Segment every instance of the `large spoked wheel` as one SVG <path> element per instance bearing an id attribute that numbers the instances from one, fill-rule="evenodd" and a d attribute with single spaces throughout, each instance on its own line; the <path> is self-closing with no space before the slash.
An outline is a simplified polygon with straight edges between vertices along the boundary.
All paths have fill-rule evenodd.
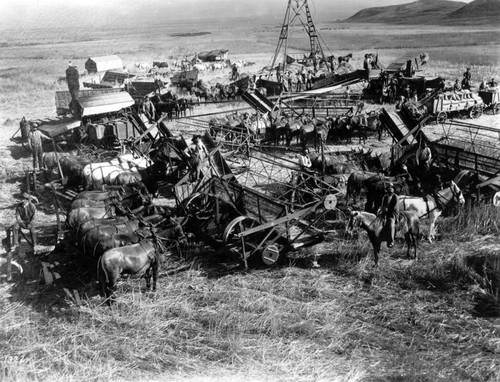
<path id="1" fill-rule="evenodd" d="M 441 124 L 445 122 L 446 122 L 447 118 L 447 113 L 444 111 L 440 111 L 442 112 L 439 112 L 436 118 L 436 122 Z"/>
<path id="2" fill-rule="evenodd" d="M 500 103 L 495 103 L 492 107 L 493 112 L 495 115 L 500 113 Z"/>
<path id="3" fill-rule="evenodd" d="M 257 227 L 261 224 L 256 219 L 246 216 L 239 216 L 231 221 L 226 227 L 223 234 L 222 239 L 233 253 L 238 254 L 247 267 L 249 259 L 255 260 L 264 265 L 270 266 L 276 263 L 279 257 L 279 249 L 277 245 L 273 244 L 261 244 L 269 232 L 269 230 L 259 230 L 246 236 L 240 236 L 241 233 Z M 275 237 L 276 233 L 272 233 L 267 239 L 270 240 Z"/>
<path id="4" fill-rule="evenodd" d="M 470 114 L 469 112 L 470 118 L 478 119 L 476 118 L 478 118 L 483 114 L 483 110 L 481 106 L 480 105 L 476 105 L 470 109 Z"/>
<path id="5" fill-rule="evenodd" d="M 213 214 L 214 208 L 216 202 L 216 198 L 209 194 L 200 193 L 196 193 L 191 196 L 182 202 L 183 207 L 186 213 L 187 218 L 191 217 L 195 217 L 199 220 L 207 220 L 213 218 Z M 187 219 L 184 219 L 183 223 L 187 222 Z"/>

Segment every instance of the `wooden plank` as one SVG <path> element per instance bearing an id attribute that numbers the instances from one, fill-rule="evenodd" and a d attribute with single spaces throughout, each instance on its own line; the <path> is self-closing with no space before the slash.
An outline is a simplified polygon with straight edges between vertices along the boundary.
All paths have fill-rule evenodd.
<path id="1" fill-rule="evenodd" d="M 493 184 L 497 185 L 495 184 L 498 182 L 500 182 L 500 176 L 497 176 L 479 184 L 475 187 L 480 188 L 481 188 L 488 185 Z"/>

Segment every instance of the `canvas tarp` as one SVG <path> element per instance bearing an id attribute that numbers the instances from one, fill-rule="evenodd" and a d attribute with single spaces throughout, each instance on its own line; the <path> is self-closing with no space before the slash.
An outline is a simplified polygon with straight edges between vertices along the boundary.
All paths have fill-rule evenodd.
<path id="1" fill-rule="evenodd" d="M 118 111 L 124 108 L 132 106 L 135 102 L 128 92 L 119 92 L 117 93 L 113 93 L 105 94 L 82 98 L 78 100 L 82 110 L 82 116 L 86 116 L 106 113 Z"/>

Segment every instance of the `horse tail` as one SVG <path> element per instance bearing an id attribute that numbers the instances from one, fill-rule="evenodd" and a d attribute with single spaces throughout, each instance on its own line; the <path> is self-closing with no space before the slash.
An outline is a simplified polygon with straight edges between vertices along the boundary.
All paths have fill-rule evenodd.
<path id="1" fill-rule="evenodd" d="M 100 256 L 98 260 L 97 267 L 97 276 L 99 283 L 100 294 L 104 297 L 106 297 L 106 286 L 109 282 L 109 277 L 102 260 L 103 256 Z"/>

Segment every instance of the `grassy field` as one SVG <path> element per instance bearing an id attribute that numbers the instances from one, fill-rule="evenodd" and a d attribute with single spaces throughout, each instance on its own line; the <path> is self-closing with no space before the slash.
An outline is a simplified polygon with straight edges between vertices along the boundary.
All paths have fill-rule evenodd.
<path id="1" fill-rule="evenodd" d="M 171 257 L 164 262 L 157 293 L 142 293 L 139 279 L 120 282 L 117 303 L 109 309 L 96 293 L 92 271 L 82 271 L 76 266 L 80 255 L 63 242 L 58 251 L 35 256 L 28 253 L 22 260 L 26 273 L 14 283 L 0 283 L 0 381 L 46 380 L 51 381 L 306 381 L 371 382 L 500 381 L 500 330 L 498 324 L 498 265 L 500 229 L 500 210 L 486 207 L 441 220 L 437 229 L 442 233 L 436 244 L 420 243 L 418 260 L 407 260 L 401 243 L 391 250 L 383 249 L 379 268 L 372 268 L 371 249 L 364 232 L 352 241 L 344 237 L 328 239 L 317 270 L 304 261 L 291 262 L 272 269 L 227 272 L 214 260 L 209 250 L 198 246 L 195 261 L 187 272 L 168 273 L 187 262 Z M 66 88 L 55 81 L 64 74 L 68 59 L 82 68 L 87 57 L 117 53 L 129 67 L 135 63 L 176 58 L 214 48 L 230 49 L 230 57 L 257 63 L 247 69 L 253 72 L 268 64 L 278 37 L 280 25 L 246 23 L 217 25 L 201 23 L 146 27 L 142 29 L 112 28 L 105 30 L 30 30 L 0 35 L 0 169 L 0 223 L 5 226 L 13 219 L 12 207 L 23 188 L 23 171 L 30 166 L 29 154 L 10 140 L 22 115 L 30 119 L 55 115 L 54 91 Z M 364 52 L 376 52 L 386 64 L 407 53 L 429 52 L 431 60 L 424 74 L 460 78 L 466 66 L 471 66 L 474 83 L 481 77 L 500 77 L 498 31 L 479 27 L 465 31 L 460 27 L 418 29 L 399 27 L 325 24 L 317 26 L 334 54 L 354 53 L 354 66 L 360 67 Z M 46 194 L 39 218 L 42 244 L 52 244 L 55 222 L 51 201 Z M 52 285 L 45 285 L 40 276 L 41 261 L 54 262 L 62 278 Z M 299 39 L 291 44 L 296 50 L 307 47 L 307 40 Z M 209 75 L 212 80 L 224 80 L 226 71 Z M 186 37 L 171 36 L 188 32 L 209 34 Z M 79 302 L 71 291 L 78 290 Z"/>

